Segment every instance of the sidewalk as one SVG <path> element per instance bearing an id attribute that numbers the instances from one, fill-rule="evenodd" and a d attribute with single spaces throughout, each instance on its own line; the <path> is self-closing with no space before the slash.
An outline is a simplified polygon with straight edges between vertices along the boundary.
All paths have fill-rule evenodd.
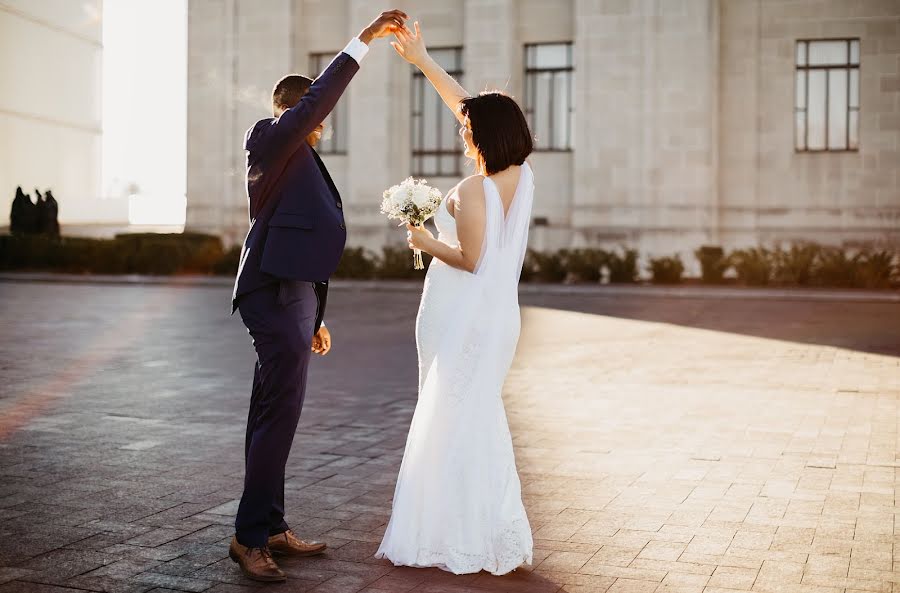
<path id="1" fill-rule="evenodd" d="M 503 395 L 534 544 L 534 563 L 503 577 L 480 574 L 456 576 L 434 569 L 399 568 L 372 557 L 382 539 L 417 394 L 415 325 L 420 283 L 341 283 L 328 302 L 334 350 L 313 360 L 303 413 L 286 474 L 288 520 L 301 536 L 325 540 L 330 550 L 321 557 L 280 560 L 290 579 L 285 585 L 260 588 L 243 577 L 227 554 L 244 475 L 244 431 L 255 356 L 244 324 L 227 314 L 228 279 L 157 279 L 154 285 L 123 278 L 68 285 L 41 284 L 7 280 L 0 290 L 0 439 L 0 593 L 844 593 L 897 591 L 900 575 L 897 437 L 900 414 L 900 320 L 895 303 L 619 297 L 595 295 L 665 293 L 656 287 L 525 287 L 535 289 L 593 291 L 588 295 L 522 294 L 522 335 Z M 171 288 L 171 280 L 202 289 Z"/>
<path id="2" fill-rule="evenodd" d="M 794 288 L 739 287 L 721 286 L 668 286 L 644 284 L 586 285 L 523 283 L 519 289 L 521 294 L 555 294 L 608 297 L 645 297 L 695 299 L 777 300 L 796 301 L 829 302 L 900 303 L 900 290 L 831 289 L 798 287 Z M 52 283 L 102 285 L 151 285 L 181 287 L 224 287 L 233 285 L 233 278 L 224 276 L 156 276 L 134 275 L 88 275 L 45 273 L 0 273 L 0 282 Z M 331 281 L 331 287 L 341 290 L 353 290 L 419 292 L 423 284 L 420 280 L 339 280 Z"/>

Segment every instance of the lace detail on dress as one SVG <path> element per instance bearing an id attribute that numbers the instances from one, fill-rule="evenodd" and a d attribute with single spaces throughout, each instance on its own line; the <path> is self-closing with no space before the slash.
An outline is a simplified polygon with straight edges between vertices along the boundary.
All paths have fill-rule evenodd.
<path id="1" fill-rule="evenodd" d="M 419 567 L 436 567 L 457 574 L 469 574 L 485 570 L 497 576 L 506 574 L 525 564 L 532 565 L 533 559 L 530 528 L 527 519 L 517 519 L 501 527 L 496 536 L 484 547 L 494 553 L 475 553 L 451 547 L 444 549 L 420 549 L 413 561 L 396 565 Z M 387 558 L 387 555 L 382 553 L 378 558 Z"/>

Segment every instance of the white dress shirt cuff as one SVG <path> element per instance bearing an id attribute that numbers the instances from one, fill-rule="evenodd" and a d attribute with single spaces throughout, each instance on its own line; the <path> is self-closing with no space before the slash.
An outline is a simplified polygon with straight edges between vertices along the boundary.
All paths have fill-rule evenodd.
<path id="1" fill-rule="evenodd" d="M 342 52 L 347 54 L 360 65 L 363 59 L 369 51 L 369 46 L 365 43 L 361 41 L 358 37 L 353 37 Z"/>

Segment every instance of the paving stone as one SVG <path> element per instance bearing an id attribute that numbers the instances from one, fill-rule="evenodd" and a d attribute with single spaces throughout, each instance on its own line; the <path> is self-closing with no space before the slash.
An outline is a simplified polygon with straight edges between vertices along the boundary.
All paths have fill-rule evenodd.
<path id="1" fill-rule="evenodd" d="M 134 581 L 177 590 L 179 591 L 200 592 L 210 589 L 213 583 L 209 581 L 178 576 L 168 575 L 152 572 L 146 572 L 132 577 Z"/>
<path id="2" fill-rule="evenodd" d="M 456 576 L 434 569 L 397 568 L 373 558 L 388 519 L 393 489 L 416 396 L 414 327 L 417 293 L 335 289 L 328 308 L 335 350 L 313 362 L 309 390 L 285 481 L 289 522 L 304 537 L 324 537 L 331 549 L 324 557 L 281 560 L 293 591 L 592 593 L 642 591 L 677 593 L 740 591 L 821 593 L 900 590 L 897 489 L 900 482 L 896 419 L 900 413 L 900 319 L 893 304 L 746 300 L 723 301 L 587 295 L 524 295 L 522 339 L 503 392 L 527 508 L 535 536 L 534 564 L 501 578 L 485 574 Z M 264 588 L 247 580 L 226 556 L 243 477 L 243 432 L 254 355 L 243 326 L 227 314 L 228 292 L 223 288 L 0 284 L 0 333 L 17 338 L 0 343 L 1 369 L 22 379 L 0 381 L 0 593 L 196 591 L 254 593 Z M 43 311 L 40 319 L 11 313 L 26 309 Z"/>

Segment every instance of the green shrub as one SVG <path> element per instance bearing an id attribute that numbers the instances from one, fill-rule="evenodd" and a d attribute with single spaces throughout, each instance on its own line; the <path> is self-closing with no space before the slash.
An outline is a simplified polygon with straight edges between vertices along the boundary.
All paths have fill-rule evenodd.
<path id="1" fill-rule="evenodd" d="M 602 268 L 607 262 L 607 253 L 598 249 L 575 249 L 562 252 L 560 254 L 564 261 L 562 263 L 564 267 L 568 272 L 576 281 L 594 283 L 599 282 L 602 274 Z"/>
<path id="2" fill-rule="evenodd" d="M 878 251 L 874 252 L 864 251 L 859 257 L 856 279 L 857 286 L 868 288 L 886 288 L 890 287 L 896 272 L 894 264 L 894 254 L 887 251 Z"/>
<path id="3" fill-rule="evenodd" d="M 861 255 L 848 256 L 847 252 L 843 249 L 834 247 L 826 247 L 821 250 L 818 263 L 815 269 L 814 276 L 816 283 L 823 286 L 840 287 L 852 287 L 856 285 L 860 265 Z"/>
<path id="4" fill-rule="evenodd" d="M 365 248 L 347 248 L 344 251 L 337 269 L 334 276 L 340 278 L 370 279 L 374 277 L 378 268 L 378 261 L 376 255 Z M 412 252 L 408 250 L 409 258 L 409 265 L 412 266 Z"/>
<path id="5" fill-rule="evenodd" d="M 814 243 L 800 243 L 791 246 L 787 251 L 778 246 L 771 254 L 773 265 L 773 278 L 776 282 L 784 284 L 807 285 L 811 283 L 816 265 L 821 252 L 821 247 Z"/>
<path id="6" fill-rule="evenodd" d="M 242 245 L 233 246 L 227 251 L 223 255 L 212 267 L 212 273 L 216 275 L 231 276 L 236 275 L 240 262 L 240 258 L 242 251 Z"/>
<path id="7" fill-rule="evenodd" d="M 528 250 L 526 254 L 523 269 L 522 279 L 529 281 L 549 283 L 557 283 L 561 282 L 566 278 L 568 271 L 566 268 L 564 261 L 565 250 L 554 252 L 543 253 L 533 250 Z"/>
<path id="8" fill-rule="evenodd" d="M 747 285 L 768 285 L 772 277 L 773 268 L 771 252 L 764 248 L 750 248 L 752 249 L 737 250 L 732 253 L 729 259 L 737 274 L 739 281 Z"/>
<path id="9" fill-rule="evenodd" d="M 385 246 L 382 251 L 382 254 L 377 266 L 376 277 L 382 279 L 410 279 L 421 278 L 424 274 L 426 270 L 415 270 L 413 267 L 413 251 L 406 247 L 393 247 Z M 427 271 L 431 257 L 428 253 L 423 253 L 423 260 Z"/>
<path id="10" fill-rule="evenodd" d="M 215 236 L 197 233 L 158 234 L 153 233 L 118 234 L 114 240 L 120 250 L 128 254 L 128 272 L 138 274 L 165 275 L 179 273 L 210 273 L 215 265 L 224 255 L 221 240 Z"/>
<path id="11" fill-rule="evenodd" d="M 130 253 L 123 249 L 117 241 L 113 240 L 78 238 L 63 238 L 60 245 L 60 259 L 49 270 L 54 271 L 58 270 L 71 273 L 125 274 L 130 272 Z"/>
<path id="12" fill-rule="evenodd" d="M 648 269 L 652 274 L 652 282 L 656 284 L 677 284 L 681 282 L 684 270 L 684 266 L 679 255 L 672 257 L 651 258 Z"/>
<path id="13" fill-rule="evenodd" d="M 606 266 L 609 271 L 609 281 L 612 283 L 633 283 L 638 281 L 638 253 L 636 250 L 623 248 L 621 254 L 616 252 L 608 252 L 606 260 Z"/>
<path id="14" fill-rule="evenodd" d="M 702 281 L 708 284 L 719 284 L 723 282 L 724 278 L 724 274 L 730 265 L 722 248 L 717 246 L 702 246 L 694 252 L 701 265 Z"/>
<path id="15" fill-rule="evenodd" d="M 0 268 L 7 270 L 51 271 L 73 273 L 118 274 L 126 273 L 143 274 L 210 273 L 224 256 L 220 240 L 214 236 L 190 233 L 162 235 L 148 234 L 119 235 L 112 239 L 75 238 L 69 237 L 58 239 L 42 236 L 5 236 L 0 246 Z"/>

